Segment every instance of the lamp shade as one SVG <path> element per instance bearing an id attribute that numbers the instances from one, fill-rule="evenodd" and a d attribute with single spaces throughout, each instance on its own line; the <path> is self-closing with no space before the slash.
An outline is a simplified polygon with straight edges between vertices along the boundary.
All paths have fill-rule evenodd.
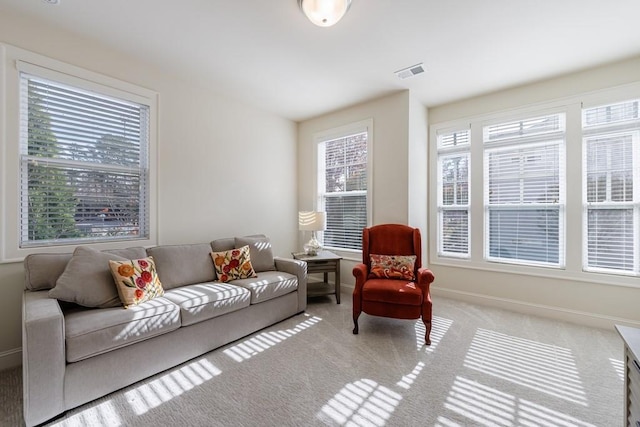
<path id="1" fill-rule="evenodd" d="M 299 211 L 299 230 L 304 231 L 321 231 L 326 229 L 326 212 L 304 211 Z"/>
<path id="2" fill-rule="evenodd" d="M 299 7 L 311 22 L 318 26 L 327 27 L 334 25 L 345 15 L 351 4 L 351 0 L 298 0 Z"/>

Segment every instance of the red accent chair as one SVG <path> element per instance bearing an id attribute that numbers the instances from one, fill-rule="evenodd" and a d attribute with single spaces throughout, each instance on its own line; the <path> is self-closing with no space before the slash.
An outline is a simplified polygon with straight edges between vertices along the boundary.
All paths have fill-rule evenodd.
<path id="1" fill-rule="evenodd" d="M 399 224 L 383 224 L 363 229 L 362 250 L 363 262 L 352 269 L 355 277 L 355 286 L 353 294 L 353 316 L 354 326 L 353 333 L 358 334 L 358 319 L 362 311 L 370 315 L 401 319 L 417 319 L 421 317 L 426 329 L 425 344 L 431 345 L 430 336 L 432 322 L 432 304 L 429 288 L 434 279 L 433 273 L 429 269 L 421 267 L 421 235 L 419 229 Z M 416 279 L 412 282 L 404 280 L 381 278 L 369 278 L 371 263 L 370 254 L 381 255 L 416 255 L 414 275 Z"/>

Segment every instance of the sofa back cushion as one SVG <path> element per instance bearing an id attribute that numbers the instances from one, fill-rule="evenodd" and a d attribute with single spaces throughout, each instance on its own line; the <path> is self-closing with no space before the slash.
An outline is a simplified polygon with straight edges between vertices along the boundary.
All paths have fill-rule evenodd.
<path id="1" fill-rule="evenodd" d="M 37 253 L 28 255 L 24 258 L 25 284 L 25 289 L 33 291 L 52 289 L 55 285 L 57 280 L 64 271 L 73 254 L 69 253 L 58 254 L 48 253 Z"/>
<path id="2" fill-rule="evenodd" d="M 235 238 L 222 238 L 214 240 L 210 243 L 211 248 L 213 252 L 220 252 L 230 250 L 235 248 Z"/>
<path id="3" fill-rule="evenodd" d="M 236 249 L 245 246 L 249 246 L 251 263 L 256 273 L 267 271 L 275 271 L 275 266 L 274 257 L 270 239 L 265 236 L 248 236 L 244 237 L 236 237 L 234 240 Z"/>
<path id="4" fill-rule="evenodd" d="M 25 289 L 33 291 L 46 290 L 54 288 L 58 279 L 64 271 L 72 257 L 72 253 L 37 253 L 28 255 L 24 258 L 25 284 Z M 104 252 L 127 258 L 134 255 L 139 255 L 146 256 L 145 248 L 140 247 L 135 248 L 108 250 Z"/>
<path id="5" fill-rule="evenodd" d="M 204 243 L 200 244 L 172 245 L 166 245 L 158 246 L 147 249 L 148 255 L 153 257 L 156 265 L 158 276 L 165 290 L 191 284 L 201 283 L 214 281 L 216 277 L 215 272 L 214 265 L 210 255 L 211 251 L 211 245 Z"/>
<path id="6" fill-rule="evenodd" d="M 49 297 L 87 307 L 107 308 L 120 306 L 121 302 L 109 266 L 109 260 L 123 260 L 143 258 L 147 255 L 143 247 L 108 251 L 99 251 L 91 247 L 81 246 L 76 248 L 64 271 L 57 280 L 54 288 L 49 291 Z"/>

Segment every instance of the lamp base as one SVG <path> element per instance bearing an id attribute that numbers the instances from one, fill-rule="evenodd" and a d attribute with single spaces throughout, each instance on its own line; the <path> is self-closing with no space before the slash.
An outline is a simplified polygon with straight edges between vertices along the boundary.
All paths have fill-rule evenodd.
<path id="1" fill-rule="evenodd" d="M 322 247 L 318 240 L 314 237 L 312 237 L 310 241 L 306 243 L 303 247 L 306 254 L 312 256 L 316 256 L 322 249 Z"/>

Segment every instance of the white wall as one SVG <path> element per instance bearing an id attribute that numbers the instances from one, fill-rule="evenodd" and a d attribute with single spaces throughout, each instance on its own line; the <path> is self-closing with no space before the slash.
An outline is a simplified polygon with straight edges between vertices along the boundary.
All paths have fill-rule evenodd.
<path id="1" fill-rule="evenodd" d="M 640 311 L 637 306 L 640 301 L 640 280 L 636 279 L 638 287 L 626 287 L 602 284 L 598 274 L 592 274 L 593 282 L 541 277 L 523 274 L 515 274 L 477 269 L 470 269 L 433 264 L 431 268 L 435 273 L 434 293 L 477 302 L 501 306 L 512 309 L 610 328 L 615 322 L 640 326 Z M 508 90 L 429 109 L 429 120 L 432 125 L 550 101 L 640 81 L 640 57 Z M 567 162 L 581 162 L 580 157 L 568 156 Z M 431 215 L 429 220 L 436 221 L 435 215 Z M 481 210 L 474 215 L 483 215 Z M 578 226 L 575 221 L 569 226 Z"/>
<path id="2" fill-rule="evenodd" d="M 408 196 L 408 219 L 407 223 L 422 230 L 422 244 L 423 266 L 428 258 L 427 250 L 429 237 L 428 232 L 428 201 L 426 196 L 428 191 L 428 111 L 410 92 L 409 103 L 409 109 L 408 176 L 407 190 Z"/>
<path id="3" fill-rule="evenodd" d="M 22 16 L 3 12 L 0 16 L 0 41 L 96 72 L 151 89 L 159 94 L 158 157 L 158 239 L 160 244 L 207 242 L 213 238 L 258 233 L 268 234 L 272 239 L 277 255 L 286 255 L 295 250 L 298 236 L 297 228 L 296 123 L 224 98 L 201 87 L 194 86 L 186 79 L 164 73 L 156 67 L 119 54 L 94 41 L 80 38 L 69 32 L 51 27 Z M 0 264 L 0 368 L 20 362 L 21 330 L 21 299 L 24 272 L 20 263 Z"/>
<path id="4" fill-rule="evenodd" d="M 372 223 L 411 223 L 410 207 L 413 203 L 409 196 L 409 179 L 412 175 L 424 175 L 424 186 L 418 186 L 426 189 L 426 168 L 423 174 L 420 167 L 409 161 L 409 155 L 426 156 L 426 113 L 423 108 L 418 108 L 417 113 L 425 118 L 421 123 L 423 127 L 411 133 L 415 140 L 410 147 L 410 130 L 409 126 L 410 104 L 410 95 L 408 91 L 403 91 L 299 123 L 298 134 L 298 191 L 299 209 L 314 209 L 316 164 L 314 134 L 367 119 L 373 120 L 372 168 L 373 180 L 369 194 L 372 199 Z M 361 255 L 347 252 L 340 252 L 344 259 L 341 265 L 341 283 L 353 286 L 352 268 L 354 264 L 361 261 Z M 416 202 L 426 212 L 426 198 L 421 202 Z M 303 241 L 299 236 L 299 249 Z"/>

